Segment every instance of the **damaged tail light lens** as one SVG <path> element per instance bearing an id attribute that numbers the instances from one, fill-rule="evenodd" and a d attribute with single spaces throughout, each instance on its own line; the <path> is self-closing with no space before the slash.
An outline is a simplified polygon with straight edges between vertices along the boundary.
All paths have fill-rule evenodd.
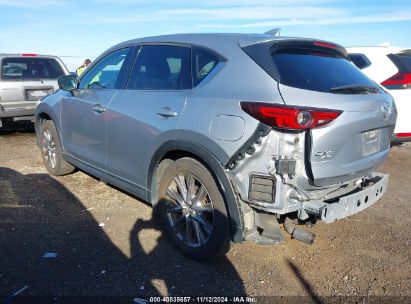
<path id="1" fill-rule="evenodd" d="M 304 130 L 317 128 L 326 125 L 337 118 L 343 111 L 315 108 L 302 107 L 252 102 L 241 102 L 241 108 L 250 115 L 263 123 L 275 128 L 291 130 Z"/>

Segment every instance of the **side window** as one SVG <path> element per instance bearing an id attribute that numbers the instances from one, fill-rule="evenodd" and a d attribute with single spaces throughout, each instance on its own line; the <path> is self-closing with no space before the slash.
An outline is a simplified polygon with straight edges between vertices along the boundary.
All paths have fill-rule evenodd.
<path id="1" fill-rule="evenodd" d="M 120 72 L 122 68 L 126 58 L 130 51 L 130 48 L 126 48 L 119 50 L 115 51 L 107 55 L 96 64 L 81 80 L 79 85 L 79 89 L 114 89 L 119 78 Z"/>
<path id="2" fill-rule="evenodd" d="M 201 48 L 193 47 L 192 52 L 192 71 L 193 87 L 197 86 L 214 68 L 218 64 L 219 60 L 217 56 L 210 52 L 206 50 Z"/>
<path id="3" fill-rule="evenodd" d="M 191 88 L 190 65 L 190 48 L 184 47 L 161 45 L 148 45 L 141 48 L 129 80 L 128 89 L 143 90 L 182 90 Z"/>
<path id="4" fill-rule="evenodd" d="M 369 59 L 363 54 L 348 54 L 348 56 L 353 63 L 360 69 L 363 69 L 371 65 L 371 63 Z"/>

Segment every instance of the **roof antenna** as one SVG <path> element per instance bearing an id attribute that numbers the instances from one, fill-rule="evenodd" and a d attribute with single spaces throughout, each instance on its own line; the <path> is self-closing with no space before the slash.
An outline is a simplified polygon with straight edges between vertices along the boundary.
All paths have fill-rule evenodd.
<path id="1" fill-rule="evenodd" d="M 264 33 L 265 34 L 275 36 L 280 36 L 281 28 L 275 28 L 273 29 L 272 29 Z"/>

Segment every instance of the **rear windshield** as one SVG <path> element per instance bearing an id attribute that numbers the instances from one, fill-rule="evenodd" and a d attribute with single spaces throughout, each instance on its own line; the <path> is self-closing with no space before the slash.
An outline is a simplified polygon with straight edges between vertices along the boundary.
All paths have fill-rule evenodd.
<path id="1" fill-rule="evenodd" d="M 411 73 L 411 50 L 409 50 L 402 52 L 388 55 L 388 57 L 392 60 L 399 70 L 400 73 L 407 73 L 405 74 Z"/>
<path id="2" fill-rule="evenodd" d="M 52 79 L 56 79 L 61 76 L 65 74 L 60 64 L 55 59 L 51 58 L 29 58 L 19 57 L 13 58 L 9 57 L 2 60 L 1 67 L 1 79 L 6 80 L 29 80 Z"/>
<path id="3" fill-rule="evenodd" d="M 273 53 L 272 58 L 278 70 L 281 84 L 297 88 L 322 92 L 330 92 L 332 88 L 335 88 L 354 85 L 379 88 L 369 79 L 353 64 L 344 57 L 335 53 L 322 52 L 317 50 L 305 49 L 287 49 Z"/>

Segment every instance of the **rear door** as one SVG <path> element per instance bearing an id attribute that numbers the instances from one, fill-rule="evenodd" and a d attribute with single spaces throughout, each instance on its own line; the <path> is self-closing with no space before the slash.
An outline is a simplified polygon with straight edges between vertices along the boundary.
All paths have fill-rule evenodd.
<path id="1" fill-rule="evenodd" d="M 96 63 L 80 80 L 77 93 L 73 96 L 62 101 L 61 130 L 65 149 L 65 153 L 88 165 L 103 171 L 106 169 L 106 129 L 108 117 L 107 109 L 110 102 L 117 93 L 117 89 L 122 81 L 121 75 L 127 75 L 124 71 L 128 66 L 126 62 L 132 52 L 132 48 L 122 48 L 109 53 Z"/>
<path id="2" fill-rule="evenodd" d="M 381 164 L 388 154 L 390 141 L 396 118 L 396 111 L 391 96 L 387 94 L 350 62 L 345 58 L 344 54 L 332 48 L 326 47 L 312 47 L 296 48 L 292 47 L 278 48 L 272 53 L 272 57 L 279 74 L 279 89 L 286 104 L 344 111 L 337 119 L 328 125 L 309 131 L 309 142 L 307 143 L 308 171 L 317 186 L 323 186 L 352 179 Z"/>
<path id="3" fill-rule="evenodd" d="M 136 185 L 145 190 L 147 179 L 147 169 L 154 152 L 160 144 L 167 140 L 175 139 L 175 130 L 184 107 L 186 100 L 191 88 L 190 47 L 169 45 L 144 45 L 140 49 L 126 89 L 120 90 L 109 106 L 107 125 L 108 153 L 107 168 L 108 172 L 130 185 Z"/>
<path id="4" fill-rule="evenodd" d="M 1 97 L 0 102 L 5 109 L 24 106 L 25 107 L 35 106 L 37 101 L 41 98 L 52 93 L 58 88 L 57 83 L 57 78 L 68 73 L 63 64 L 59 62 L 56 58 L 37 56 L 32 56 L 8 57 L 3 58 L 1 62 L 1 79 L 0 83 Z"/>

